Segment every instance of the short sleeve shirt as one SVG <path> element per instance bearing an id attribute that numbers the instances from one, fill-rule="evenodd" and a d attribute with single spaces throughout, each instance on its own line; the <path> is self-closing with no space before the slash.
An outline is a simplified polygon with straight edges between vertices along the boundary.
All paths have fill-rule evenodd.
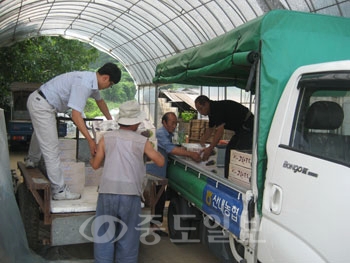
<path id="1" fill-rule="evenodd" d="M 172 141 L 173 135 L 174 134 L 170 133 L 162 126 L 161 128 L 157 129 L 156 134 L 158 147 L 160 147 L 165 150 L 165 151 L 167 154 L 169 153 L 176 147 Z"/>
<path id="2" fill-rule="evenodd" d="M 58 112 L 64 112 L 71 108 L 80 112 L 83 112 L 86 102 L 88 98 L 92 98 L 96 100 L 100 100 L 101 98 L 98 88 L 96 73 L 95 72 L 81 71 L 76 71 L 59 75 L 44 84 L 39 89 L 44 93 L 47 100 L 56 110 Z"/>
<path id="3" fill-rule="evenodd" d="M 153 163 L 147 164 L 146 167 L 146 171 L 147 173 L 165 178 L 166 177 L 167 167 L 167 155 L 176 147 L 172 142 L 172 140 L 173 134 L 168 132 L 164 127 L 163 125 L 161 128 L 157 129 L 156 134 L 157 139 L 158 151 L 163 155 L 165 159 L 165 163 L 163 167 L 159 167 Z"/>
<path id="4" fill-rule="evenodd" d="M 128 195 L 142 195 L 142 183 L 146 172 L 145 165 L 143 160 L 145 144 L 146 144 L 147 138 L 135 132 L 120 129 L 116 131 L 111 131 L 104 134 L 105 146 L 105 161 L 99 188 L 99 193 L 123 194 Z"/>
<path id="5" fill-rule="evenodd" d="M 249 110 L 249 109 L 237 102 L 230 100 L 214 101 L 210 100 L 210 114 L 208 115 L 209 119 L 209 127 L 219 126 L 223 124 L 225 129 L 235 131 L 235 132 L 239 131 L 243 124 Z"/>

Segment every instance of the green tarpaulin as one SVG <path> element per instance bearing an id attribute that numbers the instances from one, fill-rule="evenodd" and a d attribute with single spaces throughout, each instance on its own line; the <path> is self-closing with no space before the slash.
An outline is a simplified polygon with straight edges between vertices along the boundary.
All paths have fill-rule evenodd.
<path id="1" fill-rule="evenodd" d="M 157 65 L 154 79 L 154 83 L 177 83 L 210 86 L 235 86 L 246 89 L 250 72 L 256 58 L 260 57 L 260 66 L 256 69 L 260 71 L 258 87 L 260 95 L 257 99 L 258 135 L 257 141 L 258 151 L 257 184 L 259 192 L 259 211 L 261 206 L 267 159 L 265 147 L 273 116 L 280 97 L 287 82 L 292 73 L 300 66 L 324 62 L 350 59 L 350 19 L 341 17 L 330 16 L 282 10 L 274 10 L 198 47 L 193 48 L 162 61 Z M 255 78 L 251 82 L 256 85 Z"/>

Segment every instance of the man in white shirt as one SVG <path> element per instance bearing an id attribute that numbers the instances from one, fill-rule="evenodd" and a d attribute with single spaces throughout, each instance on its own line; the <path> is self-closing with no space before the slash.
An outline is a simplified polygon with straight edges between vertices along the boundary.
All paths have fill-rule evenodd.
<path id="1" fill-rule="evenodd" d="M 84 122 L 82 115 L 86 102 L 88 98 L 94 98 L 101 111 L 108 120 L 112 119 L 105 101 L 101 97 L 100 90 L 106 89 L 119 82 L 121 77 L 121 72 L 117 65 L 110 63 L 106 63 L 97 72 L 81 71 L 70 72 L 57 76 L 44 84 L 30 95 L 27 102 L 27 107 L 31 117 L 32 123 L 34 128 L 29 149 L 28 156 L 25 160 L 27 167 L 33 167 L 40 161 L 41 155 L 44 158 L 47 174 L 50 180 L 53 197 L 54 200 L 65 200 L 80 199 L 80 194 L 70 192 L 64 182 L 64 178 L 60 167 L 59 144 L 56 121 L 56 114 L 65 112 L 71 108 L 72 110 L 72 119 L 76 126 L 86 139 L 89 145 L 91 155 L 94 156 L 96 149 L 96 143 L 89 133 Z"/>

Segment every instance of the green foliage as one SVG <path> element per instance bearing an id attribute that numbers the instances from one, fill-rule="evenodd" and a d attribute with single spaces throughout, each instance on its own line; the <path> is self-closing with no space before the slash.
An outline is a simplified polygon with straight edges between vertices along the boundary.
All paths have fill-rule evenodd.
<path id="1" fill-rule="evenodd" d="M 116 102 L 120 102 L 120 103 L 124 102 L 128 100 L 131 100 L 135 98 L 136 90 L 135 85 L 131 82 L 123 81 L 123 79 L 116 85 L 112 86 L 112 87 L 101 92 L 103 98 L 107 101 Z"/>
<path id="2" fill-rule="evenodd" d="M 93 99 L 88 99 L 86 103 L 86 105 L 84 111 L 87 118 L 94 118 L 98 116 L 103 116 L 102 112 L 99 109 L 97 105 Z"/>
<path id="3" fill-rule="evenodd" d="M 0 77 L 1 82 L 25 81 L 30 82 L 44 82 L 59 74 L 70 71 L 77 70 L 88 70 L 90 62 L 97 59 L 98 53 L 96 49 L 92 48 L 88 48 L 88 46 L 81 42 L 73 40 L 67 40 L 60 37 L 38 37 L 19 42 L 12 46 L 1 48 L 0 58 L 2 62 L 0 68 L 2 74 Z"/>
<path id="4" fill-rule="evenodd" d="M 133 80 L 122 64 L 107 54 L 99 51 L 87 44 L 74 40 L 68 40 L 61 37 L 38 37 L 19 42 L 9 47 L 0 47 L 0 108 L 4 108 L 8 110 L 9 102 L 9 87 L 11 83 L 15 81 L 24 82 L 45 82 L 57 75 L 67 72 L 78 70 L 86 70 L 95 71 L 106 62 L 116 63 L 122 71 L 122 77 L 120 82 L 111 88 L 101 92 L 102 97 L 105 99 L 107 104 L 118 105 L 125 101 L 135 99 L 136 89 Z M 93 100 L 89 100 L 86 105 L 85 113 L 88 118 L 102 115 L 96 104 Z"/>
<path id="5" fill-rule="evenodd" d="M 1 97 L 0 102 L 0 106 L 6 106 L 6 97 L 9 93 L 9 86 L 13 81 L 30 82 L 45 82 L 57 75 L 66 72 L 76 70 L 88 70 L 90 62 L 96 60 L 99 54 L 95 48 L 92 48 L 81 42 L 73 40 L 67 40 L 61 37 L 38 37 L 19 42 L 9 47 L 0 48 L 0 91 Z"/>
<path id="6" fill-rule="evenodd" d="M 181 114 L 181 118 L 184 122 L 188 122 L 193 119 L 197 117 L 197 112 L 193 111 L 183 111 Z"/>
<path id="7" fill-rule="evenodd" d="M 134 82 L 129 73 L 128 73 L 120 62 L 117 62 L 118 67 L 122 70 L 122 76 L 120 82 L 112 87 L 101 92 L 102 98 L 109 104 L 111 104 L 107 102 L 117 103 L 119 104 L 126 101 L 134 99 L 136 94 L 136 88 Z M 98 63 L 97 65 L 101 65 L 107 62 L 111 62 L 116 63 L 116 61 L 106 53 L 100 53 L 100 55 L 96 63 L 92 64 L 94 65 Z"/>

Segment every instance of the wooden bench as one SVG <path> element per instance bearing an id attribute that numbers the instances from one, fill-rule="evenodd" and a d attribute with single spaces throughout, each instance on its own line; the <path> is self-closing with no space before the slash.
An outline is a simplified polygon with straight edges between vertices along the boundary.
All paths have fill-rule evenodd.
<path id="1" fill-rule="evenodd" d="M 24 182 L 34 197 L 44 215 L 44 224 L 51 224 L 50 202 L 51 198 L 51 186 L 50 182 L 43 174 L 38 168 L 26 168 L 24 162 L 17 162 L 17 166 L 21 173 L 24 178 Z"/>

